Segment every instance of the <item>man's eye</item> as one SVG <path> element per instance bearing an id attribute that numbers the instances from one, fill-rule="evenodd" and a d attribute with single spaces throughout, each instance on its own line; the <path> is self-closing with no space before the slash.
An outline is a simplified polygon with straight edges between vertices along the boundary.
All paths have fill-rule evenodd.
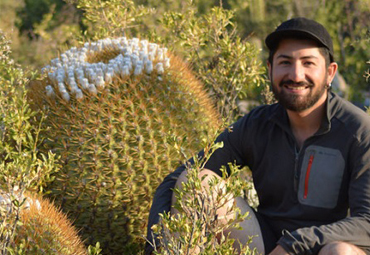
<path id="1" fill-rule="evenodd" d="M 310 66 L 315 64 L 312 62 L 308 62 L 310 61 L 303 63 L 307 66 Z"/>
<path id="2" fill-rule="evenodd" d="M 291 63 L 288 61 L 282 61 L 278 64 L 283 65 L 287 65 Z"/>

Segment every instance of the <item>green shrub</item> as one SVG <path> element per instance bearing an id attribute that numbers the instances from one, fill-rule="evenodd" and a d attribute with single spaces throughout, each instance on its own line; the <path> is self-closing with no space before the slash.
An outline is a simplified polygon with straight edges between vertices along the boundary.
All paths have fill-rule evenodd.
<path id="1" fill-rule="evenodd" d="M 230 164 L 230 173 L 228 174 L 225 168 L 221 169 L 223 174 L 223 179 L 211 177 L 208 181 L 209 189 L 204 189 L 201 184 L 204 180 L 205 176 L 200 179 L 199 174 L 213 151 L 224 146 L 220 143 L 205 147 L 205 157 L 199 161 L 195 156 L 195 163 L 191 166 L 187 167 L 187 182 L 182 184 L 181 189 L 175 187 L 174 192 L 177 199 L 173 206 L 177 212 L 176 215 L 166 214 L 161 214 L 161 219 L 159 224 L 153 226 L 154 233 L 158 236 L 159 243 L 151 242 L 154 248 L 154 254 L 161 254 L 165 255 L 176 254 L 192 254 L 196 251 L 200 254 L 236 254 L 237 252 L 234 247 L 235 240 L 230 238 L 223 233 L 224 229 L 239 228 L 239 223 L 246 219 L 248 213 L 241 215 L 240 210 L 230 207 L 225 216 L 226 220 L 221 220 L 217 214 L 218 208 L 223 208 L 230 204 L 234 197 L 239 197 L 244 195 L 244 191 L 248 190 L 248 185 L 241 176 L 243 170 L 234 165 Z M 251 236 L 249 242 L 243 245 L 240 245 L 238 254 L 251 255 L 257 252 L 249 248 L 248 244 L 253 241 Z"/>
<path id="2" fill-rule="evenodd" d="M 253 44 L 241 39 L 237 33 L 237 26 L 233 22 L 234 12 L 218 7 L 212 8 L 207 14 L 199 15 L 196 10 L 193 2 L 190 0 L 182 11 L 172 11 L 166 12 L 160 20 L 160 24 L 164 31 L 161 40 L 165 42 L 178 52 L 180 52 L 185 59 L 190 62 L 198 77 L 205 85 L 209 92 L 215 100 L 217 109 L 229 125 L 242 115 L 237 106 L 238 101 L 242 99 L 261 99 L 260 94 L 265 85 L 266 79 L 264 76 L 265 70 L 259 58 L 260 49 Z"/>
<path id="3" fill-rule="evenodd" d="M 21 207 L 24 202 L 22 198 L 24 193 L 28 190 L 38 192 L 42 192 L 47 184 L 53 180 L 53 174 L 58 170 L 58 166 L 55 162 L 55 155 L 49 152 L 42 154 L 38 150 L 41 140 L 39 136 L 41 129 L 36 118 L 36 112 L 31 109 L 27 101 L 27 93 L 26 86 L 28 82 L 27 75 L 22 69 L 18 67 L 10 57 L 10 43 L 0 30 L 0 188 L 2 197 L 6 196 L 7 199 L 3 198 L 0 204 L 0 253 L 5 255 L 14 244 L 14 237 L 22 223 L 19 216 Z"/>

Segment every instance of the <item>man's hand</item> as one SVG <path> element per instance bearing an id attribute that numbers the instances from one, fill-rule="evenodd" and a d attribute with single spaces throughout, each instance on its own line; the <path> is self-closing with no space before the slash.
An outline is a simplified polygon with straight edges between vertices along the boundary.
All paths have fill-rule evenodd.
<path id="1" fill-rule="evenodd" d="M 267 255 L 289 255 L 289 253 L 285 251 L 283 247 L 279 245 L 277 246 L 276 246 L 274 250 L 270 253 Z"/>

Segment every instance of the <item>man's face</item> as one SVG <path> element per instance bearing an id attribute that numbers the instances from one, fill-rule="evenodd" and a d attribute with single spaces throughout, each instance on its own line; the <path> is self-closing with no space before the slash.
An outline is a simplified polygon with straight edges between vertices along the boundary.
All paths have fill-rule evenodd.
<path id="1" fill-rule="evenodd" d="M 308 109 L 314 108 L 319 102 L 323 102 L 327 96 L 327 86 L 333 78 L 336 70 L 336 63 L 330 64 L 329 68 L 326 68 L 325 59 L 320 52 L 316 42 L 309 40 L 285 39 L 280 42 L 274 55 L 272 63 L 268 63 L 273 92 L 276 98 L 286 109 L 297 112 L 302 112 Z"/>

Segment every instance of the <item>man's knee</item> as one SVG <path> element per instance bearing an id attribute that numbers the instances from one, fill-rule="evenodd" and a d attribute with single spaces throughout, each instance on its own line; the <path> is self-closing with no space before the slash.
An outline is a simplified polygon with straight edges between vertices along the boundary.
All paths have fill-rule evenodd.
<path id="1" fill-rule="evenodd" d="M 345 242 L 334 242 L 324 246 L 320 251 L 318 255 L 365 255 L 365 254 L 366 253 L 356 246 Z"/>
<path id="2" fill-rule="evenodd" d="M 212 171 L 208 169 L 203 169 L 199 174 L 199 178 L 202 179 L 204 175 L 205 177 L 202 182 L 202 186 L 206 188 L 208 188 L 208 181 L 212 178 L 220 178 L 217 174 Z M 176 182 L 176 188 L 180 188 L 181 190 L 182 183 L 188 182 L 187 181 L 187 171 L 183 171 L 178 178 Z"/>
<path id="3" fill-rule="evenodd" d="M 221 189 L 224 194 L 226 191 L 225 187 L 223 180 L 219 180 L 221 181 L 216 186 L 211 188 L 210 190 L 209 181 L 214 178 L 221 179 L 217 174 L 212 171 L 208 169 L 203 169 L 199 174 L 198 176 L 201 181 L 201 185 L 203 192 L 200 193 L 204 194 L 202 195 L 207 194 L 212 197 L 215 197 Z M 183 188 L 183 184 L 187 182 L 188 180 L 187 174 L 188 175 L 187 171 L 183 171 L 178 178 L 175 185 L 175 188 L 182 190 Z M 176 204 L 175 203 L 177 199 L 175 193 L 173 193 L 172 200 L 172 204 Z M 176 212 L 172 207 L 171 211 L 175 212 L 176 214 Z M 227 196 L 230 201 L 231 197 Z"/>
<path id="4" fill-rule="evenodd" d="M 181 184 L 187 182 L 187 171 L 183 171 L 178 178 L 175 185 L 175 188 L 179 188 L 183 185 Z"/>
<path id="5" fill-rule="evenodd" d="M 201 190 L 198 190 L 198 199 L 206 199 L 209 207 L 218 208 L 217 213 L 220 219 L 225 219 L 221 222 L 229 220 L 234 214 L 232 209 L 234 204 L 234 199 L 231 193 L 228 193 L 225 184 L 224 180 L 218 175 L 214 172 L 208 169 L 204 169 L 199 172 L 198 176 L 201 181 Z M 188 180 L 187 175 L 187 171 L 183 171 L 180 175 L 177 180 L 175 188 L 182 189 L 183 183 L 186 183 Z M 172 199 L 172 204 L 174 204 L 177 199 L 174 192 Z M 212 182 L 216 178 L 218 182 Z"/>

